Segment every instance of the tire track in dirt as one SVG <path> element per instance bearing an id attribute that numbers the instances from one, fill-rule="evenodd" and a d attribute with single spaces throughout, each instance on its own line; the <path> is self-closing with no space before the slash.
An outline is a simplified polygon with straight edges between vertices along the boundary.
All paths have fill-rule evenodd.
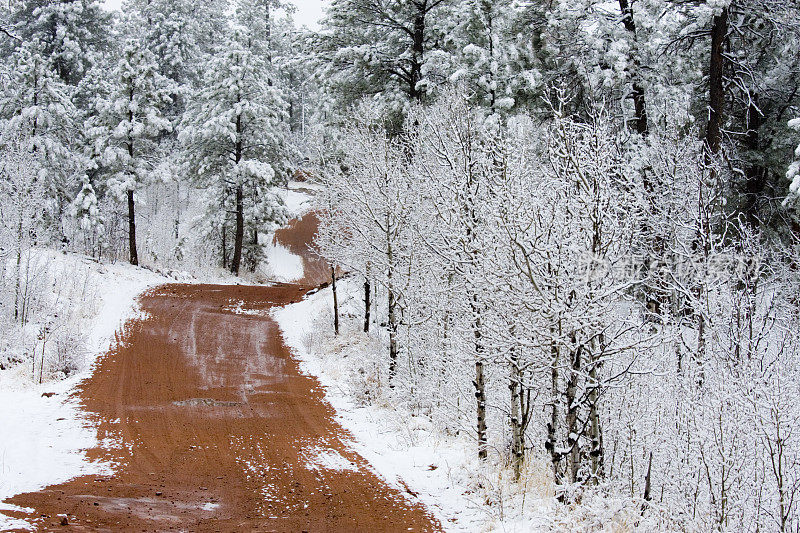
<path id="1" fill-rule="evenodd" d="M 436 531 L 441 528 L 425 509 L 375 475 L 365 461 L 347 446 L 348 435 L 336 422 L 317 379 L 303 375 L 284 344 L 277 324 L 269 317 L 270 309 L 299 300 L 310 288 L 327 279 L 328 265 L 309 254 L 307 245 L 316 230 L 317 220 L 312 212 L 277 234 L 278 242 L 304 258 L 307 277 L 298 284 L 279 284 L 269 287 L 203 285 L 168 285 L 149 292 L 139 300 L 148 318 L 127 324 L 118 344 L 103 357 L 92 376 L 83 382 L 76 393 L 90 419 L 97 423 L 101 446 L 89 451 L 90 458 L 114 461 L 119 466 L 113 477 L 86 476 L 36 492 L 12 497 L 6 503 L 34 509 L 34 514 L 8 513 L 33 522 L 39 530 L 106 531 L 327 531 L 331 532 Z M 58 515 L 68 515 L 68 525 L 62 525 Z"/>

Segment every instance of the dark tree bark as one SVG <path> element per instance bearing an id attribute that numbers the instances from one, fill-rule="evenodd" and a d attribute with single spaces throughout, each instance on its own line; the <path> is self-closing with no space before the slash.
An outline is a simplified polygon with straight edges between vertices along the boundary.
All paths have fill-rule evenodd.
<path id="1" fill-rule="evenodd" d="M 561 482 L 560 467 L 561 455 L 557 448 L 557 430 L 559 426 L 559 412 L 558 407 L 560 399 L 559 392 L 559 364 L 560 366 L 559 348 L 554 341 L 550 346 L 551 360 L 550 375 L 551 373 L 550 394 L 551 402 L 550 419 L 547 425 L 547 435 L 545 445 L 545 449 L 550 453 L 551 464 L 554 480 L 557 484 Z"/>
<path id="2" fill-rule="evenodd" d="M 409 96 L 411 100 L 419 101 L 423 95 L 418 89 L 418 85 L 422 77 L 422 68 L 424 56 L 425 9 L 425 2 L 420 4 L 416 4 L 418 11 L 415 16 L 413 25 L 412 40 L 412 54 L 409 72 Z"/>
<path id="3" fill-rule="evenodd" d="M 747 169 L 746 173 L 744 212 L 748 224 L 754 228 L 758 227 L 760 219 L 759 214 L 759 199 L 767 185 L 768 171 L 761 163 L 753 162 Z M 745 138 L 745 145 L 748 150 L 754 153 L 760 150 L 760 138 L 759 131 L 765 119 L 758 108 L 758 95 L 753 94 L 747 110 L 747 134 Z"/>
<path id="4" fill-rule="evenodd" d="M 137 250 L 136 239 L 135 211 L 134 198 L 134 190 L 128 190 L 127 193 L 129 231 L 129 242 L 130 264 L 137 266 L 139 263 Z M 128 154 L 132 161 L 135 153 L 133 140 L 129 135 L 127 142 Z M 131 103 L 134 101 L 134 89 L 132 85 L 129 85 L 128 96 Z M 128 119 L 129 123 L 133 124 L 133 111 L 129 108 L 128 115 Z"/>
<path id="5" fill-rule="evenodd" d="M 130 262 L 131 264 L 137 266 L 139 265 L 136 240 L 135 205 L 134 200 L 134 190 L 127 190 L 128 217 L 129 242 Z"/>
<path id="6" fill-rule="evenodd" d="M 633 60 L 636 71 L 632 76 L 632 87 L 631 98 L 633 99 L 635 111 L 635 130 L 641 135 L 646 136 L 649 131 L 645 91 L 639 79 L 639 69 L 640 63 L 639 58 L 635 56 Z M 632 3 L 627 0 L 619 0 L 619 4 L 622 15 L 622 22 L 627 31 L 631 33 L 635 40 L 636 32 L 636 27 L 633 15 Z"/>
<path id="7" fill-rule="evenodd" d="M 335 267 L 331 265 L 332 295 L 333 293 L 334 319 L 334 327 L 335 335 L 339 336 L 339 313 L 338 296 L 336 284 L 336 274 Z"/>
<path id="8" fill-rule="evenodd" d="M 234 253 L 231 262 L 231 272 L 238 277 L 241 264 L 243 242 L 244 240 L 244 219 L 243 212 L 244 208 L 243 193 L 243 183 L 238 183 L 236 189 L 236 222 L 234 244 Z M 234 158 L 236 165 L 242 160 L 243 154 L 243 147 L 241 139 L 241 135 L 243 129 L 241 115 L 236 116 L 236 140 L 234 150 Z"/>
<path id="9" fill-rule="evenodd" d="M 228 230 L 226 204 L 227 198 L 229 194 L 229 190 L 225 187 L 220 203 L 220 207 L 224 215 L 221 230 L 221 253 L 222 267 L 226 270 L 228 267 L 228 237 L 227 239 Z"/>
<path id="10" fill-rule="evenodd" d="M 244 235 L 243 197 L 243 188 L 241 184 L 236 187 L 236 222 L 234 248 L 234 254 L 231 263 L 231 271 L 233 274 L 238 276 L 240 268 Z"/>
<path id="11" fill-rule="evenodd" d="M 705 141 L 709 158 L 718 153 L 721 147 L 722 135 L 722 126 L 725 100 L 723 83 L 725 62 L 724 53 L 724 44 L 727 37 L 728 27 L 728 10 L 726 7 L 719 15 L 714 17 L 711 32 L 711 51 L 709 69 L 709 117 Z"/>
<path id="12" fill-rule="evenodd" d="M 389 336 L 389 373 L 390 387 L 394 388 L 394 378 L 396 373 L 398 349 L 397 348 L 397 334 L 396 299 L 391 284 L 388 290 L 388 314 Z"/>
<path id="13" fill-rule="evenodd" d="M 474 383 L 477 409 L 477 425 L 478 447 L 478 457 L 483 460 L 487 458 L 488 451 L 487 446 L 486 404 L 484 366 L 483 361 L 479 360 L 475 363 L 476 378 Z"/>
<path id="14" fill-rule="evenodd" d="M 364 321 L 364 326 L 363 331 L 368 334 L 369 330 L 370 322 L 371 298 L 371 286 L 369 278 L 365 277 L 364 288 L 364 304 L 365 308 Z"/>
<path id="15" fill-rule="evenodd" d="M 570 354 L 571 362 L 571 366 L 568 380 L 566 385 L 565 396 L 566 413 L 565 420 L 566 424 L 569 465 L 567 470 L 569 483 L 574 483 L 578 481 L 578 474 L 581 463 L 580 443 L 579 436 L 582 432 L 579 428 L 579 419 L 578 414 L 579 407 L 578 396 L 578 382 L 582 367 L 582 349 L 579 345 Z M 573 332 L 572 339 L 573 346 L 575 343 L 575 335 Z"/>

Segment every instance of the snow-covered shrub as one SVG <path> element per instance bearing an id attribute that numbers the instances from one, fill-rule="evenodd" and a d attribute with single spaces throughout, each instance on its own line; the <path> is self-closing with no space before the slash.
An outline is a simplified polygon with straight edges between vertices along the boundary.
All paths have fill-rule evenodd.
<path id="1" fill-rule="evenodd" d="M 86 351 L 85 337 L 78 328 L 78 325 L 65 325 L 55 331 L 53 337 L 50 342 L 52 349 L 48 363 L 49 371 L 55 378 L 67 377 L 79 370 L 83 368 Z"/>

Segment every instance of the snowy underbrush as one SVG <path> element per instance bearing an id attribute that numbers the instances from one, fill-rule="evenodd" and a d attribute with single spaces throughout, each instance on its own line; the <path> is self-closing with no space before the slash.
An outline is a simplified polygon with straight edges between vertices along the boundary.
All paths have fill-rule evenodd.
<path id="1" fill-rule="evenodd" d="M 63 379 L 74 375 L 85 369 L 101 347 L 101 336 L 110 336 L 118 324 L 119 316 L 109 313 L 109 305 L 118 313 L 126 311 L 122 307 L 133 304 L 133 298 L 147 287 L 163 282 L 189 279 L 189 275 L 173 272 L 169 275 L 124 264 L 101 264 L 86 256 L 35 247 L 23 254 L 19 268 L 13 263 L 6 265 L 0 309 L 0 371 L 0 375 L 19 375 L 15 381 L 40 384 Z M 106 320 L 113 321 L 102 332 L 96 331 L 96 322 Z"/>
<path id="2" fill-rule="evenodd" d="M 338 421 L 353 435 L 351 446 L 370 462 L 378 474 L 403 492 L 423 503 L 439 520 L 447 531 L 493 531 L 516 532 L 541 531 L 665 531 L 683 529 L 672 522 L 668 514 L 652 504 L 643 518 L 643 500 L 625 497 L 611 486 L 583 490 L 568 506 L 556 500 L 556 489 L 546 458 L 531 456 L 525 462 L 520 480 L 515 481 L 508 459 L 507 444 L 499 437 L 493 440 L 488 461 L 478 461 L 476 443 L 469 417 L 460 415 L 457 400 L 436 409 L 412 401 L 401 386 L 389 387 L 385 340 L 380 333 L 364 334 L 360 285 L 353 279 L 344 279 L 339 284 L 341 335 L 333 335 L 332 297 L 330 287 L 275 312 L 287 343 L 301 362 L 303 371 L 318 378 L 326 390 L 326 398 L 336 410 Z M 450 410 L 451 424 L 441 423 L 442 413 Z"/>

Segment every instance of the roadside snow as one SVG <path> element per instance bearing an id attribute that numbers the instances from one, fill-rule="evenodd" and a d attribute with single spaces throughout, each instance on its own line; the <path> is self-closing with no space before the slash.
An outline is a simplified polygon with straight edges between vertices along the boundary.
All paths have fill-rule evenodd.
<path id="1" fill-rule="evenodd" d="M 286 282 L 291 282 L 302 278 L 304 274 L 303 262 L 301 257 L 291 252 L 283 246 L 274 242 L 274 234 L 266 235 L 264 248 L 267 259 L 267 263 L 271 271 L 271 276 L 275 281 Z"/>
<path id="2" fill-rule="evenodd" d="M 308 191 L 317 190 L 312 186 L 299 182 L 291 181 L 288 188 L 284 193 L 284 202 L 289 212 L 291 217 L 298 217 L 313 209 L 312 197 L 307 193 L 302 190 L 304 189 Z"/>
<path id="3" fill-rule="evenodd" d="M 323 469 L 341 471 L 358 471 L 357 466 L 352 463 L 340 454 L 334 450 L 317 447 L 302 451 L 306 461 L 307 468 L 314 470 Z"/>
<path id="4" fill-rule="evenodd" d="M 274 233 L 269 233 L 262 238 L 264 249 L 269 277 L 275 281 L 284 282 L 291 282 L 301 279 L 304 274 L 303 262 L 301 257 L 293 253 L 283 246 L 274 241 Z M 316 190 L 314 185 L 299 182 L 291 181 L 288 188 L 282 192 L 284 201 L 288 211 L 290 219 L 300 217 L 314 208 L 312 195 L 308 191 Z"/>
<path id="5" fill-rule="evenodd" d="M 41 250 L 39 254 L 47 261 L 51 278 L 56 279 L 78 273 L 88 290 L 81 293 L 81 298 L 66 304 L 85 308 L 77 315 L 86 317 L 81 329 L 87 333 L 86 341 L 87 353 L 80 371 L 67 379 L 39 384 L 37 379 L 31 380 L 31 369 L 26 363 L 0 373 L 0 483 L 0 502 L 16 494 L 33 491 L 85 474 L 109 474 L 113 465 L 88 461 L 85 450 L 97 445 L 96 432 L 71 394 L 76 385 L 91 374 L 100 355 L 108 350 L 118 329 L 137 314 L 136 297 L 147 289 L 173 280 L 150 271 L 125 264 L 102 265 L 80 255 Z M 10 505 L 0 506 L 0 529 L 19 528 L 22 522 L 3 515 L 3 511 L 14 510 Z"/>

